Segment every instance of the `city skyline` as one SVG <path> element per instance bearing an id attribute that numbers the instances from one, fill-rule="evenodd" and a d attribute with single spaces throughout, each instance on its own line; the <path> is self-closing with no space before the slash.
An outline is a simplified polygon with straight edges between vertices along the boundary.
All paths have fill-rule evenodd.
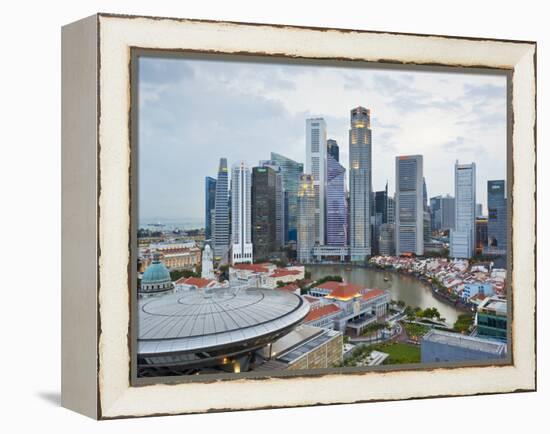
<path id="1" fill-rule="evenodd" d="M 336 139 L 340 148 L 340 162 L 349 174 L 349 156 L 348 137 L 350 108 L 361 105 L 372 110 L 373 147 L 372 152 L 373 191 L 383 190 L 385 184 L 395 185 L 393 158 L 398 155 L 424 154 L 424 172 L 429 197 L 454 193 L 452 172 L 455 160 L 475 161 L 477 166 L 476 196 L 487 214 L 487 198 L 486 180 L 505 179 L 506 89 L 504 76 L 473 75 L 377 70 L 247 62 L 143 58 L 140 70 L 140 219 L 204 220 L 204 176 L 216 176 L 218 157 L 225 156 L 230 164 L 244 159 L 251 167 L 268 158 L 274 152 L 306 164 L 304 121 L 308 118 L 322 116 L 327 122 L 327 138 Z M 322 83 L 331 83 L 326 89 L 330 107 L 316 95 L 303 95 L 308 86 L 302 87 L 304 79 L 313 76 Z M 221 86 L 226 90 L 207 106 L 208 95 Z M 238 83 L 249 76 L 246 89 Z M 186 158 L 190 153 L 189 146 L 193 146 L 193 160 Z M 420 120 L 429 113 L 432 120 Z M 462 133 L 458 134 L 457 126 L 462 126 Z"/>

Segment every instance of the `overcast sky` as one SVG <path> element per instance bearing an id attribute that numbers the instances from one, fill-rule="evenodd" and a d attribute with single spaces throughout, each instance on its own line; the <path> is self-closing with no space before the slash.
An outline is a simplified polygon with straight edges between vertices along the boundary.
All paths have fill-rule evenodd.
<path id="1" fill-rule="evenodd" d="M 360 105 L 371 109 L 373 190 L 381 190 L 388 180 L 390 194 L 394 192 L 395 155 L 424 155 L 424 172 L 429 197 L 447 193 L 454 195 L 454 162 L 468 163 L 475 161 L 477 168 L 477 197 L 486 212 L 486 185 L 488 179 L 506 179 L 506 80 L 504 76 L 425 72 L 414 70 L 393 70 L 254 62 L 142 57 L 139 66 L 139 220 L 201 221 L 204 215 L 204 176 L 215 177 L 220 156 L 228 158 L 229 165 L 243 159 L 253 166 L 261 159 L 269 159 L 271 150 L 305 163 L 305 120 L 309 117 L 323 116 L 327 123 L 328 138 L 336 139 L 340 147 L 340 162 L 348 168 L 348 137 L 350 108 Z"/>

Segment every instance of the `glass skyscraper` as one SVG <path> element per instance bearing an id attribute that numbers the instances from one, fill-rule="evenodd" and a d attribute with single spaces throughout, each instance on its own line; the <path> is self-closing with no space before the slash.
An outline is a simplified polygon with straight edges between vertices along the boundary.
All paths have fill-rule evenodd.
<path id="1" fill-rule="evenodd" d="M 371 230 L 370 226 L 371 210 L 372 178 L 372 133 L 370 127 L 370 110 L 360 106 L 351 110 L 350 117 L 349 143 L 350 215 L 349 227 L 350 235 L 350 256 L 352 261 L 363 261 L 371 252 Z"/>
<path id="2" fill-rule="evenodd" d="M 212 235 L 213 216 L 215 207 L 216 185 L 216 179 L 208 176 L 205 179 L 205 240 L 211 239 Z"/>
<path id="3" fill-rule="evenodd" d="M 506 253 L 507 245 L 507 204 L 505 182 L 504 180 L 492 180 L 487 182 L 488 208 L 488 222 L 487 226 L 488 238 L 488 251 L 494 253 Z"/>
<path id="4" fill-rule="evenodd" d="M 252 170 L 252 191 L 251 195 L 252 201 L 252 240 L 254 257 L 257 259 L 266 259 L 274 253 L 278 247 L 276 242 L 277 228 L 277 210 L 276 203 L 277 195 L 277 174 L 272 167 L 254 167 Z"/>
<path id="5" fill-rule="evenodd" d="M 215 200 L 214 231 L 213 237 L 214 245 L 214 256 L 217 261 L 228 262 L 228 255 L 230 239 L 229 210 L 229 197 L 228 193 L 229 181 L 229 177 L 226 158 L 221 158 L 220 160 L 215 192 Z"/>
<path id="6" fill-rule="evenodd" d="M 476 170 L 475 163 L 467 164 L 459 164 L 457 160 L 455 167 L 455 229 L 451 231 L 450 244 L 450 256 L 453 258 L 471 258 L 475 252 L 475 234 L 476 196 Z"/>
<path id="7" fill-rule="evenodd" d="M 297 252 L 298 262 L 305 263 L 311 262 L 312 256 L 312 250 L 315 244 L 315 198 L 314 179 L 312 175 L 306 174 L 301 174 L 299 188 L 297 195 L 298 203 Z"/>
<path id="8" fill-rule="evenodd" d="M 282 170 L 280 166 L 277 162 L 270 160 L 264 160 L 259 162 L 261 167 L 270 167 L 275 173 L 275 203 L 276 211 L 275 215 L 276 237 L 275 241 L 276 243 L 276 249 L 279 250 L 285 245 L 285 195 L 283 187 L 283 183 Z"/>
<path id="9" fill-rule="evenodd" d="M 395 236 L 396 254 L 412 253 L 418 255 L 423 255 L 424 251 L 424 226 L 423 159 L 422 155 L 414 155 L 412 156 L 400 156 L 396 157 L 396 171 Z"/>
<path id="10" fill-rule="evenodd" d="M 328 139 L 327 142 L 327 154 L 331 156 L 338 162 L 339 162 L 339 147 L 336 140 L 332 139 Z"/>
<path id="11" fill-rule="evenodd" d="M 387 195 L 388 188 L 387 183 L 384 190 L 375 192 L 374 215 L 381 214 L 381 224 L 388 223 L 388 193 Z"/>
<path id="12" fill-rule="evenodd" d="M 282 185 L 284 193 L 284 209 L 285 243 L 297 241 L 297 227 L 298 205 L 297 195 L 300 182 L 300 178 L 304 168 L 302 163 L 297 162 L 282 155 L 272 152 L 271 155 L 271 160 L 277 163 L 281 167 Z"/>
<path id="13" fill-rule="evenodd" d="M 430 198 L 431 227 L 433 231 L 446 230 L 454 229 L 455 213 L 455 198 L 449 195 L 445 196 L 440 195 Z"/>
<path id="14" fill-rule="evenodd" d="M 328 155 L 327 164 L 326 206 L 327 210 L 327 245 L 332 246 L 343 246 L 347 244 L 347 213 L 345 195 L 345 169 L 332 155 Z"/>

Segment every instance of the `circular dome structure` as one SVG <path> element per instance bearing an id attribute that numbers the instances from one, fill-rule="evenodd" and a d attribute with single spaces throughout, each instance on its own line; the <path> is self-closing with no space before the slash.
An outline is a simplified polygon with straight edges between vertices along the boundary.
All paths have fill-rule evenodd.
<path id="1" fill-rule="evenodd" d="M 200 290 L 182 293 L 177 293 L 149 300 L 140 300 L 139 309 L 138 340 L 138 364 L 153 366 L 193 367 L 198 368 L 219 365 L 223 360 L 256 350 L 287 334 L 303 321 L 309 311 L 309 303 L 300 296 L 290 292 L 271 289 L 249 288 L 245 289 L 225 288 L 213 288 L 208 290 Z"/>
<path id="2" fill-rule="evenodd" d="M 174 289 L 174 285 L 171 280 L 170 274 L 167 268 L 160 260 L 160 254 L 155 253 L 152 262 L 145 271 L 142 276 L 140 288 L 140 293 L 153 295 L 154 294 L 163 293 Z"/>

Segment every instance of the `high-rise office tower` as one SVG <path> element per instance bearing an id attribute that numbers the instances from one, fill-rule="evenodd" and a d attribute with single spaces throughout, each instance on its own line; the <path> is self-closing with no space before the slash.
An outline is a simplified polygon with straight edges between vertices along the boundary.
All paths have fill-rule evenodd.
<path id="1" fill-rule="evenodd" d="M 211 239 L 212 235 L 213 218 L 215 206 L 216 188 L 216 179 L 208 176 L 206 176 L 205 179 L 205 239 L 207 240 Z"/>
<path id="2" fill-rule="evenodd" d="M 449 230 L 454 228 L 455 212 L 455 202 L 454 197 L 448 196 L 442 196 L 441 195 L 430 198 L 430 207 L 429 207 L 432 231 Z"/>
<path id="3" fill-rule="evenodd" d="M 395 201 L 393 197 L 388 196 L 387 199 L 387 223 L 394 224 L 395 222 Z"/>
<path id="4" fill-rule="evenodd" d="M 229 184 L 229 177 L 226 158 L 221 158 L 220 160 L 217 180 L 216 185 L 215 202 L 214 229 L 213 237 L 214 245 L 214 256 L 216 261 L 228 262 L 228 255 L 230 239 L 229 202 L 228 188 Z"/>
<path id="5" fill-rule="evenodd" d="M 382 225 L 387 223 L 388 205 L 388 199 L 387 192 L 388 186 L 386 182 L 385 190 L 374 192 L 374 196 L 372 216 L 372 236 L 371 249 L 373 254 L 380 254 L 380 247 L 379 243 L 381 234 L 380 230 Z"/>
<path id="6" fill-rule="evenodd" d="M 388 223 L 388 207 L 389 207 L 388 203 L 390 198 L 388 196 L 388 186 L 386 183 L 386 187 L 383 191 L 377 192 L 377 196 L 375 196 L 375 212 L 381 214 L 382 218 L 382 223 Z"/>
<path id="7" fill-rule="evenodd" d="M 385 223 L 380 226 L 379 235 L 379 254 L 386 256 L 391 256 L 395 254 L 395 250 L 394 237 L 395 229 L 394 224 L 390 223 Z"/>
<path id="8" fill-rule="evenodd" d="M 339 147 L 336 140 L 332 139 L 328 139 L 327 142 L 327 154 L 331 156 L 338 162 L 339 162 Z"/>
<path id="9" fill-rule="evenodd" d="M 297 195 L 300 182 L 300 178 L 304 168 L 302 163 L 297 162 L 282 155 L 272 152 L 270 160 L 275 162 L 280 166 L 282 178 L 282 185 L 284 197 L 284 221 L 285 243 L 293 242 L 297 242 L 297 220 L 298 210 Z"/>
<path id="10" fill-rule="evenodd" d="M 457 160 L 455 167 L 455 228 L 451 231 L 450 244 L 450 256 L 454 258 L 471 258 L 475 252 L 475 218 L 476 196 L 476 170 L 475 163 L 467 164 L 459 164 Z"/>
<path id="11" fill-rule="evenodd" d="M 381 214 L 381 223 L 388 223 L 388 186 L 386 182 L 386 186 L 384 190 L 375 192 L 374 209 L 374 214 Z"/>
<path id="12" fill-rule="evenodd" d="M 253 249 L 251 231 L 251 173 L 250 168 L 242 161 L 232 167 L 231 185 L 232 227 L 232 263 L 253 262 Z"/>
<path id="13" fill-rule="evenodd" d="M 371 252 L 371 230 L 370 225 L 371 217 L 372 173 L 372 145 L 371 141 L 372 135 L 370 127 L 370 110 L 360 106 L 351 110 L 349 137 L 349 154 L 350 204 L 349 230 L 350 234 L 350 255 L 352 261 L 363 261 Z"/>
<path id="14" fill-rule="evenodd" d="M 505 184 L 505 180 L 492 180 L 487 182 L 488 196 L 488 222 L 487 226 L 488 236 L 488 249 L 494 253 L 506 254 L 507 244 L 507 204 Z"/>
<path id="15" fill-rule="evenodd" d="M 424 251 L 424 217 L 423 194 L 423 158 L 420 154 L 410 156 L 400 156 L 396 157 L 395 232 L 395 236 L 396 254 L 412 253 L 418 255 L 423 255 Z"/>
<path id="16" fill-rule="evenodd" d="M 488 243 L 488 219 L 483 217 L 479 218 L 476 217 L 475 225 L 476 229 L 476 239 L 475 243 L 476 249 L 476 254 L 482 254 L 487 247 Z"/>
<path id="17" fill-rule="evenodd" d="M 275 173 L 275 219 L 276 235 L 275 237 L 276 249 L 279 250 L 285 245 L 285 193 L 283 187 L 283 176 L 281 167 L 276 161 L 270 160 L 263 160 L 259 162 L 261 167 L 270 167 Z"/>
<path id="18" fill-rule="evenodd" d="M 441 207 L 441 196 L 437 196 L 430 198 L 430 205 L 431 223 L 431 227 L 432 231 L 439 231 L 441 228 L 441 214 L 442 216 Z"/>
<path id="19" fill-rule="evenodd" d="M 328 155 L 327 164 L 326 209 L 327 207 L 327 236 L 326 243 L 330 246 L 343 246 L 347 244 L 347 214 L 345 194 L 345 169 L 332 155 Z"/>
<path id="20" fill-rule="evenodd" d="M 313 175 L 315 194 L 315 242 L 320 245 L 325 245 L 326 223 L 326 185 L 327 163 L 327 151 L 326 124 L 323 118 L 312 118 L 306 120 L 306 162 L 305 173 Z"/>
<path id="21" fill-rule="evenodd" d="M 298 200 L 298 219 L 297 242 L 297 253 L 298 261 L 302 263 L 307 263 L 311 261 L 312 255 L 312 250 L 315 244 L 315 209 L 316 201 L 313 175 L 305 174 L 300 175 L 300 183 L 297 196 Z"/>
<path id="22" fill-rule="evenodd" d="M 256 260 L 269 258 L 279 247 L 276 242 L 277 228 L 277 174 L 273 168 L 266 166 L 252 168 L 252 191 L 251 195 L 252 203 L 252 234 L 253 254 Z"/>
<path id="23" fill-rule="evenodd" d="M 424 243 L 426 243 L 430 241 L 431 237 L 431 219 L 429 211 L 427 209 L 423 211 L 423 233 Z"/>
<path id="24" fill-rule="evenodd" d="M 455 228 L 455 213 L 456 215 L 455 208 L 456 210 L 455 203 L 455 198 L 451 196 L 447 195 L 441 198 L 441 230 L 451 230 Z"/>

